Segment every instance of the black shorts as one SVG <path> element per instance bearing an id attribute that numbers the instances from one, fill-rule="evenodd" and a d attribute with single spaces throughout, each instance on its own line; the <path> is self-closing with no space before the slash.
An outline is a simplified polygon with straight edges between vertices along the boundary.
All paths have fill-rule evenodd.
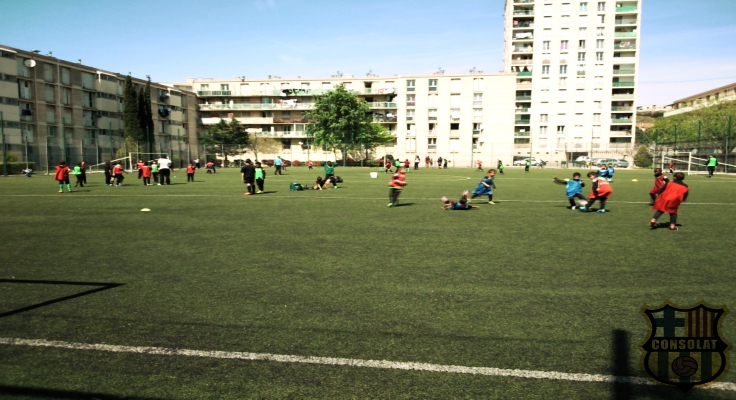
<path id="1" fill-rule="evenodd" d="M 325 183 L 330 182 L 334 183 L 336 182 L 334 174 L 326 174 L 324 179 Z"/>
<path id="2" fill-rule="evenodd" d="M 59 184 L 68 184 L 66 185 L 70 184 L 70 182 L 69 178 L 67 178 L 63 180 L 58 180 Z"/>

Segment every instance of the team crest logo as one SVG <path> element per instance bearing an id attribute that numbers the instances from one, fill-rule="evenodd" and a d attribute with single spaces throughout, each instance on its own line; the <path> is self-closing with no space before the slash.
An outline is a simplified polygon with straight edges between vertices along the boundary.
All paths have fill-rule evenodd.
<path id="1" fill-rule="evenodd" d="M 676 386 L 685 392 L 695 387 L 701 387 L 714 383 L 726 373 L 729 365 L 728 352 L 730 345 L 721 335 L 723 318 L 729 313 L 725 306 L 713 307 L 701 302 L 690 307 L 679 307 L 668 302 L 653 308 L 644 306 L 641 311 L 649 325 L 649 333 L 645 342 L 640 345 L 642 367 L 652 379 L 663 384 Z"/>

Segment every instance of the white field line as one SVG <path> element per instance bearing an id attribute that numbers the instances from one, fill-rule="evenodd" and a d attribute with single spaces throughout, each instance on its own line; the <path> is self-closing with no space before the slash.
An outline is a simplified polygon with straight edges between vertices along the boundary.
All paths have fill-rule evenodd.
<path id="1" fill-rule="evenodd" d="M 0 194 L 0 197 L 37 197 L 74 198 L 78 199 L 92 197 L 103 197 L 107 198 L 122 197 L 215 197 L 240 198 L 244 196 L 235 194 L 229 195 L 186 194 L 132 195 L 119 194 L 107 195 L 84 195 L 78 196 L 42 194 L 42 195 L 26 194 L 10 195 Z M 375 200 L 384 201 L 385 197 L 376 197 L 372 198 L 360 197 L 319 196 L 318 197 L 294 196 L 287 196 L 266 194 L 253 196 L 250 198 L 278 198 L 301 199 L 329 199 L 352 200 Z M 565 200 L 532 200 L 510 199 L 496 199 L 498 203 L 507 202 L 534 203 L 565 203 Z M 680 205 L 707 205 L 730 206 L 736 206 L 736 203 L 691 202 L 684 202 Z M 648 201 L 620 201 L 610 200 L 606 203 L 629 204 L 648 204 Z M 422 198 L 402 197 L 401 200 L 441 201 L 439 198 Z M 484 203 L 481 198 L 480 204 Z"/>
<path id="2" fill-rule="evenodd" d="M 0 338 L 0 344 L 18 346 L 47 347 L 77 350 L 89 350 L 122 353 L 129 353 L 153 355 L 197 357 L 290 363 L 312 364 L 369 368 L 424 371 L 430 372 L 453 373 L 534 379 L 544 379 L 583 382 L 614 383 L 624 383 L 640 385 L 656 385 L 649 380 L 641 377 L 628 377 L 594 374 L 569 373 L 548 371 L 537 371 L 513 369 L 505 369 L 485 367 L 469 367 L 463 366 L 377 360 L 286 355 L 263 353 L 232 352 L 222 351 L 205 351 L 156 347 L 125 346 L 117 345 L 76 343 L 72 342 L 11 338 Z M 704 387 L 705 388 L 732 391 L 736 391 L 736 383 L 724 382 Z"/>

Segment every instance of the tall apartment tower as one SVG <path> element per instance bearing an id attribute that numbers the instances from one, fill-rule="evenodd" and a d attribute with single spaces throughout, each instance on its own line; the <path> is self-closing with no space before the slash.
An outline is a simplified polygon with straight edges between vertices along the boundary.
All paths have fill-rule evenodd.
<path id="1" fill-rule="evenodd" d="M 504 52 L 505 72 L 516 72 L 516 112 L 514 134 L 515 153 L 552 160 L 573 160 L 579 156 L 618 158 L 633 151 L 636 87 L 639 58 L 638 49 L 642 0 L 507 0 L 505 7 L 505 47 Z"/>

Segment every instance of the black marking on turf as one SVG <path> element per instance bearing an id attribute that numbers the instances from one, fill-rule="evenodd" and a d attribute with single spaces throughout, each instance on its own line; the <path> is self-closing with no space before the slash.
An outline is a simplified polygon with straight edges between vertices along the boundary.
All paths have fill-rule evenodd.
<path id="1" fill-rule="evenodd" d="M 2 313 L 0 313 L 0 318 L 1 318 L 28 311 L 53 304 L 96 293 L 102 291 L 115 288 L 125 284 L 119 283 L 109 283 L 87 282 L 58 281 L 38 280 L 4 279 L 0 279 L 0 283 L 13 283 L 36 284 L 70 285 L 79 286 L 97 286 L 96 288 L 71 295 L 58 298 L 17 309 Z"/>
<path id="2" fill-rule="evenodd" d="M 107 394 L 90 392 L 73 391 L 32 387 L 27 387 L 0 385 L 0 393 L 7 395 L 30 396 L 36 398 L 67 399 L 85 399 L 134 400 L 138 400 L 159 399 L 157 398 L 144 397 L 136 396 L 119 396 Z"/>

